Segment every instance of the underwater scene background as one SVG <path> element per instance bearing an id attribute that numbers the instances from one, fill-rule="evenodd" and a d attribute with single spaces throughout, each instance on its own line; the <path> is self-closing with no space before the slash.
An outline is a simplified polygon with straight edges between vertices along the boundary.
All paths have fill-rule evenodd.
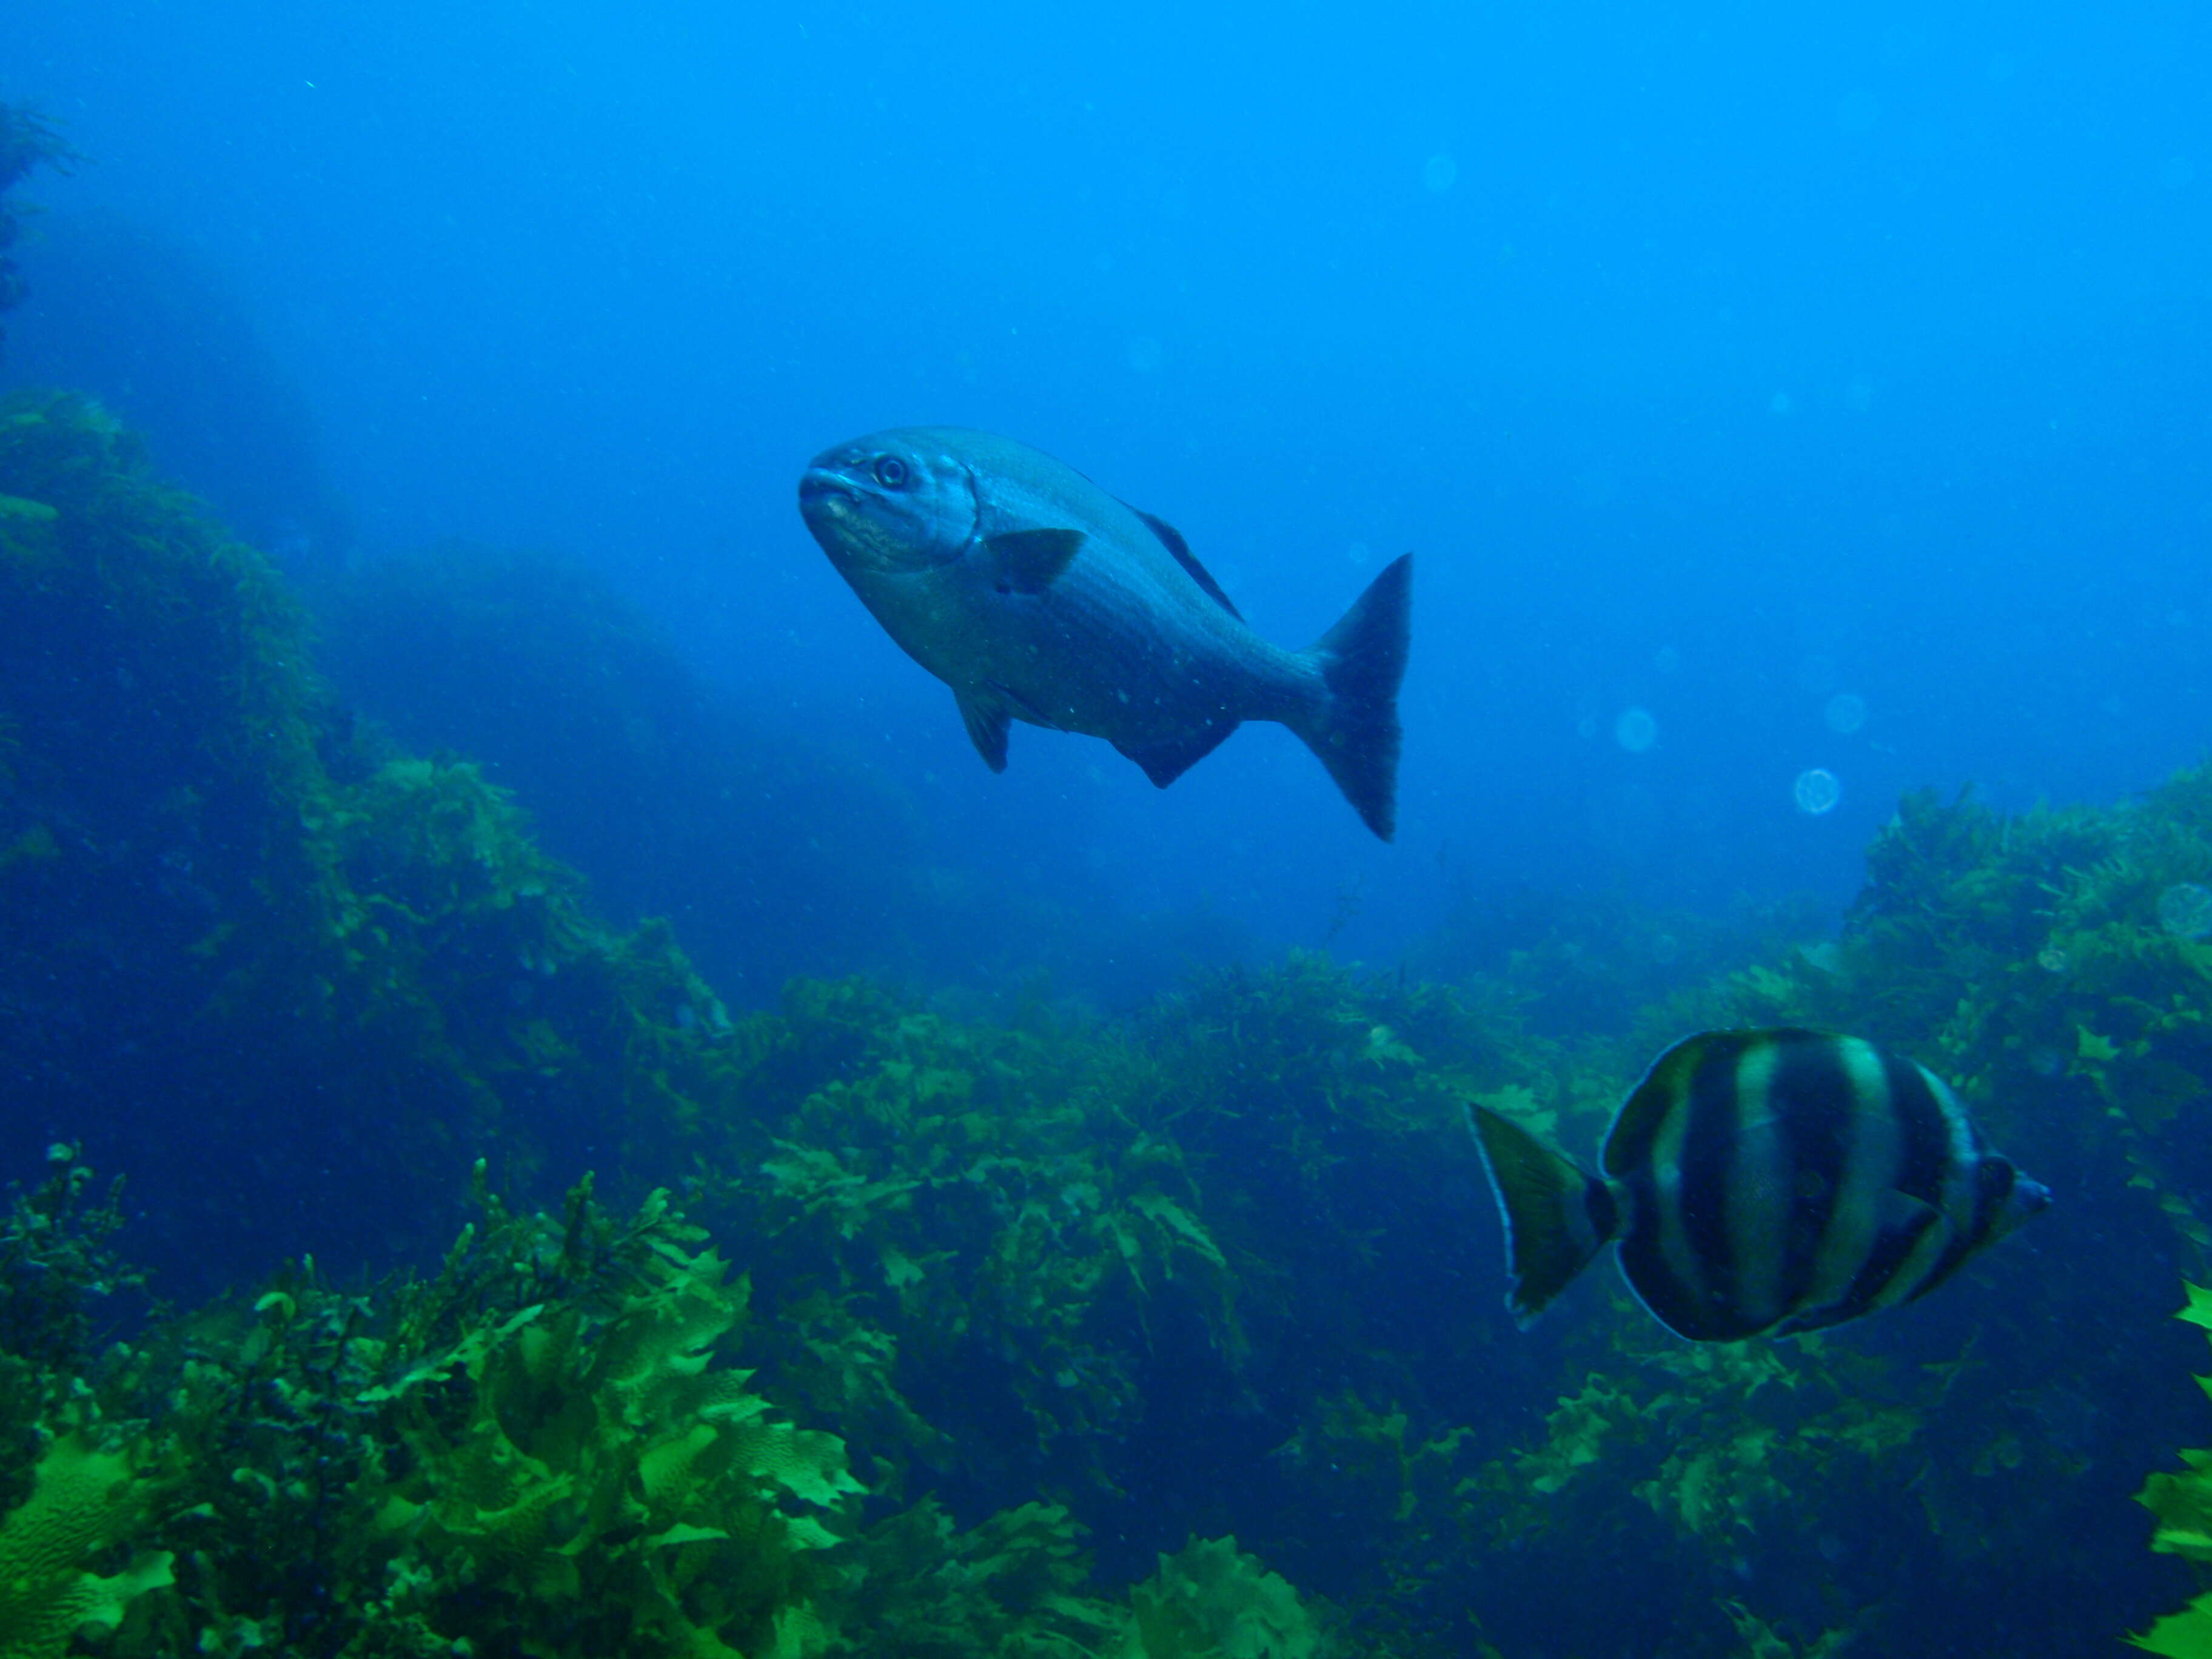
<path id="1" fill-rule="evenodd" d="M 2212 1315 L 2212 764 L 2207 759 L 2208 21 L 2189 7 L 1187 7 L 23 4 L 0 12 L 0 1659 L 183 1653 L 1771 1659 L 2211 1650 L 2212 1413 L 2195 1380 Z M 1003 776 L 977 761 L 949 697 L 856 605 L 795 511 L 805 458 L 862 430 L 927 421 L 1013 434 L 1173 522 L 1261 635 L 1310 641 L 1401 551 L 1419 552 L 1395 842 L 1372 838 L 1287 733 L 1255 724 L 1163 792 L 1099 742 L 1022 728 Z M 1930 1068 L 2055 1201 L 1924 1302 L 1809 1336 L 1689 1344 L 1657 1326 L 1608 1269 L 1520 1331 L 1472 1115 L 1492 1111 L 1587 1160 L 1652 1057 L 1692 1031 L 1783 1024 L 1857 1034 Z"/>

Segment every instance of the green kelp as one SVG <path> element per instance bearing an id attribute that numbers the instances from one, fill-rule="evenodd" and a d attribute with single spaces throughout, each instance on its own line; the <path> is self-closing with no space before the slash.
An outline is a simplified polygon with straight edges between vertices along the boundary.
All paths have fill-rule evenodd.
<path id="1" fill-rule="evenodd" d="M 659 1194 L 625 1220 L 601 1210 L 585 1187 L 572 1194 L 561 1218 L 514 1213 L 487 1198 L 483 1225 L 465 1229 L 437 1276 L 346 1294 L 301 1270 L 246 1307 L 211 1310 L 144 1344 L 136 1382 L 167 1391 L 155 1443 L 172 1511 L 156 1534 L 179 1554 L 178 1592 L 161 1612 L 167 1650 L 232 1651 L 258 1646 L 346 1654 L 688 1655 L 818 1650 L 785 1634 L 813 1626 L 812 1599 L 836 1574 L 815 1564 L 849 1528 L 857 1486 L 835 1436 L 799 1428 L 775 1413 L 723 1352 L 744 1318 L 744 1285 Z"/>
<path id="2" fill-rule="evenodd" d="M 2150 1475 L 2136 1498 L 2158 1517 L 2151 1547 L 2201 1565 L 2212 1563 L 2212 1449 L 2185 1449 L 2179 1454 L 2187 1468 L 2180 1474 L 2160 1473 Z M 2212 1590 L 2195 1597 L 2183 1611 L 2160 1618 L 2148 1632 L 2127 1638 L 2131 1645 L 2174 1659 L 2206 1659 L 2212 1655 Z M 2188 1282 L 2185 1305 L 2175 1317 L 2212 1333 L 2212 1291 Z M 2200 1376 L 2197 1381 L 2212 1395 L 2212 1381 Z"/>
<path id="3" fill-rule="evenodd" d="M 931 1498 L 904 1509 L 869 1496 L 849 1469 L 841 1437 L 795 1422 L 737 1357 L 753 1346 L 746 1283 L 660 1192 L 628 1215 L 606 1210 L 582 1183 L 556 1214 L 512 1210 L 487 1189 L 478 1171 L 477 1212 L 434 1273 L 343 1290 L 303 1261 L 261 1291 L 155 1325 L 66 1403 L 82 1424 L 48 1443 L 23 1497 L 0 1521 L 0 1656 L 57 1659 L 79 1626 L 108 1626 L 103 1650 L 122 1659 L 186 1652 L 401 1656 L 728 1656 L 902 1655 L 912 1659 L 1197 1659 L 1322 1654 L 1317 1610 L 1230 1540 L 1194 1544 L 1124 1600 L 1093 1584 L 1081 1527 L 1064 1507 L 1031 1500 L 961 1528 Z"/>
<path id="4" fill-rule="evenodd" d="M 731 1179 L 702 1200 L 719 1228 L 757 1240 L 757 1273 L 775 1309 L 776 1374 L 853 1426 L 872 1453 L 949 1473 L 955 1447 L 964 1480 L 988 1480 L 1001 1459 L 1025 1466 L 1042 1455 L 1054 1480 L 1111 1488 L 1129 1431 L 1144 1415 L 1148 1371 L 1169 1341 L 1199 1376 L 1223 1376 L 1242 1346 L 1233 1275 L 1198 1214 L 1199 1197 L 1173 1146 L 1132 1124 L 1120 1107 L 1145 1070 L 1111 1034 L 1072 1023 L 1036 1029 L 965 1026 L 852 983 L 793 987 L 780 1042 L 757 1062 L 772 1073 L 812 1052 L 819 1080 L 779 1112 L 743 1126 Z"/>
<path id="5" fill-rule="evenodd" d="M 1194 1541 L 1173 1556 L 1162 1555 L 1156 1576 L 1132 1590 L 1133 1628 L 1122 1650 L 1123 1659 L 1319 1659 L 1325 1650 L 1320 1628 L 1288 1583 L 1238 1549 L 1233 1536 Z"/>
<path id="6" fill-rule="evenodd" d="M 106 1368 L 95 1352 L 95 1308 L 142 1282 L 141 1275 L 118 1258 L 111 1241 L 122 1224 L 119 1182 L 94 1197 L 94 1176 L 69 1145 L 49 1149 L 47 1177 L 28 1191 L 9 1188 L 8 1213 L 0 1219 L 0 1654 L 6 1659 L 49 1659 L 62 1653 L 76 1629 L 91 1625 L 113 1630 L 137 1596 L 171 1582 L 168 1554 L 132 1547 L 154 1494 L 138 1469 L 143 1443 L 131 1424 L 102 1418 L 93 1382 Z"/>
<path id="7" fill-rule="evenodd" d="M 59 1659 L 76 1631 L 89 1626 L 114 1631 L 136 1597 L 173 1583 L 167 1552 L 138 1554 L 121 1570 L 103 1577 L 87 1565 L 106 1547 L 129 1534 L 146 1497 L 128 1455 L 98 1445 L 88 1434 L 72 1433 L 50 1444 L 34 1467 L 33 1489 L 22 1503 L 0 1518 L 0 1659 Z"/>

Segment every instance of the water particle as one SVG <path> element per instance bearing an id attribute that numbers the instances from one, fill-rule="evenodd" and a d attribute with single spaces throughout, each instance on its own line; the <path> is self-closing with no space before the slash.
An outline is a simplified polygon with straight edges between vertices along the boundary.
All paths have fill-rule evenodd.
<path id="1" fill-rule="evenodd" d="M 1793 790 L 1794 799 L 1799 810 L 1811 816 L 1823 816 L 1835 809 L 1841 799 L 1841 781 L 1832 772 L 1822 768 L 1807 769 L 1796 778 Z"/>
<path id="2" fill-rule="evenodd" d="M 1650 713 L 1642 708 L 1632 707 L 1622 711 L 1616 719 L 1613 729 L 1615 739 L 1621 748 L 1632 753 L 1643 753 L 1651 749 L 1656 742 L 1658 732 L 1657 722 Z"/>
<path id="3" fill-rule="evenodd" d="M 1864 725 L 1868 712 L 1864 699 L 1856 693 L 1838 692 L 1826 702 L 1823 713 L 1824 721 L 1832 731 L 1840 735 L 1849 735 L 1856 732 Z"/>
<path id="4" fill-rule="evenodd" d="M 1423 168 L 1422 178 L 1425 188 L 1431 193 L 1440 194 L 1449 190 L 1455 183 L 1459 170 L 1455 160 L 1449 154 L 1437 154 L 1428 158 Z"/>

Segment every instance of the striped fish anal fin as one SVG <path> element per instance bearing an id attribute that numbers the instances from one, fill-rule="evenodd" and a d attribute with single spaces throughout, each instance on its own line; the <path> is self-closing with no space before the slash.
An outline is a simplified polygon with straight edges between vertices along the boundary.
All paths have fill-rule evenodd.
<path id="1" fill-rule="evenodd" d="M 1033 596 L 1043 593 L 1066 568 L 1086 538 L 1084 532 L 1072 529 L 1035 529 L 1006 532 L 988 538 L 981 544 L 995 563 L 995 584 L 1000 592 L 1016 592 Z"/>
<path id="2" fill-rule="evenodd" d="M 1001 773 L 1006 769 L 1010 715 L 1005 706 L 971 691 L 955 690 L 956 701 L 969 736 L 988 766 L 994 773 Z"/>
<path id="3" fill-rule="evenodd" d="M 1128 744 L 1117 740 L 1113 744 L 1118 751 L 1139 765 L 1155 786 L 1164 789 L 1196 763 L 1206 757 L 1238 727 L 1238 720 L 1224 720 L 1204 726 L 1190 735 L 1167 742 L 1145 745 Z"/>
<path id="4" fill-rule="evenodd" d="M 1507 1303 L 1523 1328 L 1532 1322 L 1618 1232 L 1621 1209 L 1611 1188 L 1515 1122 L 1490 1109 L 1473 1108 L 1474 1132 L 1504 1220 L 1512 1283 Z"/>

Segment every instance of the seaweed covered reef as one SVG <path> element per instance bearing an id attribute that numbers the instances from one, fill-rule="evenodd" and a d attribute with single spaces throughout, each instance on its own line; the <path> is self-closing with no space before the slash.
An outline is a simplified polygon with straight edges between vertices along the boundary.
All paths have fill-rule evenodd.
<path id="1" fill-rule="evenodd" d="M 597 905 L 610 916 L 667 915 L 682 928 L 688 953 L 732 1000 L 765 1001 L 792 975 L 862 966 L 874 918 L 917 905 L 923 834 L 916 805 L 857 759 L 825 755 L 731 708 L 697 678 L 656 623 L 588 566 L 552 556 L 448 547 L 381 562 L 313 590 L 323 638 L 322 664 L 343 698 L 368 710 L 413 749 L 466 754 L 528 801 L 543 844 L 590 878 Z M 649 811 L 610 812 L 608 801 L 652 803 Z"/>
<path id="2" fill-rule="evenodd" d="M 29 108 L 0 103 L 0 313 L 20 304 L 24 292 L 19 269 L 11 253 L 22 231 L 21 210 L 6 198 L 22 179 L 40 167 L 65 170 L 78 159 L 51 123 Z"/>
<path id="3" fill-rule="evenodd" d="M 1133 1018 L 1108 1021 L 1018 995 L 985 1018 L 861 978 L 794 981 L 775 1008 L 732 1016 L 660 924 L 611 931 L 506 795 L 462 760 L 418 758 L 337 708 L 311 668 L 313 636 L 276 573 L 153 476 L 117 422 L 77 398 L 0 405 L 0 1034 L 19 1146 L 52 1162 L 0 1224 L 0 1655 L 174 1652 L 1362 1656 L 2081 1654 L 2186 1599 L 2182 1558 L 2152 1553 L 2133 1486 L 2198 1431 L 2172 1287 L 2205 1273 L 2212 769 L 2115 807 L 2001 815 L 1971 799 L 1911 796 L 1870 850 L 1869 886 L 1835 939 L 1705 950 L 1582 1027 L 1561 1012 L 1602 968 L 1563 950 L 1437 981 L 1361 973 L 1316 954 L 1200 975 Z M 1596 1274 L 1529 1334 L 1511 1328 L 1490 1202 L 1463 1119 L 1480 1103 L 1583 1148 L 1644 1060 L 1689 1029 L 1788 1020 L 1862 1031 L 1954 1078 L 1992 1137 L 2059 1189 L 2055 1214 L 1912 1311 L 1791 1342 L 1684 1346 Z"/>

